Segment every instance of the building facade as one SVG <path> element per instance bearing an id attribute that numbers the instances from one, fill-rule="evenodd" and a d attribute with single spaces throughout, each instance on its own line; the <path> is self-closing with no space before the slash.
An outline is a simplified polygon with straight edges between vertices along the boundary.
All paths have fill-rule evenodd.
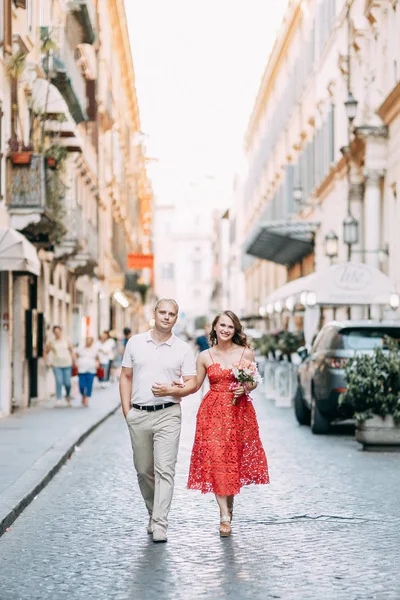
<path id="1" fill-rule="evenodd" d="M 395 0 L 303 0 L 290 3 L 263 76 L 245 140 L 246 174 L 236 205 L 246 217 L 244 231 L 238 242 L 243 251 L 247 314 L 270 312 L 268 319 L 271 328 L 282 322 L 282 317 L 267 305 L 270 294 L 292 280 L 327 268 L 332 261 L 343 262 L 349 260 L 366 264 L 385 272 L 400 291 L 400 270 L 396 260 L 398 241 L 396 231 L 398 220 L 397 192 L 399 184 L 400 44 L 400 4 Z M 337 247 L 334 253 L 327 251 L 327 245 L 332 238 Z M 291 319 L 289 313 L 285 322 L 300 327 L 302 321 Z M 361 309 L 354 309 L 351 315 L 366 316 Z M 324 318 L 333 318 L 333 310 L 326 310 Z M 336 316 L 349 314 L 340 309 Z"/>
<path id="2" fill-rule="evenodd" d="M 177 333 L 182 330 L 191 335 L 200 327 L 199 323 L 206 321 L 212 316 L 211 301 L 213 282 L 212 225 L 213 224 L 211 203 L 205 194 L 203 188 L 184 194 L 184 199 L 176 201 L 172 204 L 155 203 L 154 238 L 155 268 L 155 290 L 158 297 L 171 297 L 176 299 L 180 308 L 180 317 L 177 327 Z"/>
<path id="3" fill-rule="evenodd" d="M 142 326 L 143 300 L 136 285 L 127 286 L 127 274 L 139 277 L 140 273 L 127 273 L 127 255 L 131 252 L 149 252 L 149 228 L 151 224 L 151 189 L 146 176 L 145 159 L 138 137 L 140 124 L 132 58 L 122 0 L 64 2 L 60 0 L 5 0 L 1 23 L 0 74 L 1 125 L 0 130 L 0 232 L 0 300 L 1 304 L 0 415 L 25 406 L 52 393 L 53 380 L 43 362 L 43 345 L 50 338 L 52 325 L 60 325 L 73 344 L 79 344 L 86 335 L 97 337 L 103 329 L 112 329 L 119 335 L 125 325 L 137 330 Z"/>

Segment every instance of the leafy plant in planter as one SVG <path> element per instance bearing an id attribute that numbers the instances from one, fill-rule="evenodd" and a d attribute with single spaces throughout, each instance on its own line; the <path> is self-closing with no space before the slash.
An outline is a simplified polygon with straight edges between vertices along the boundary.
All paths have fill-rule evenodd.
<path id="1" fill-rule="evenodd" d="M 345 368 L 345 374 L 347 382 L 347 391 L 340 395 L 339 403 L 351 408 L 353 412 L 358 425 L 362 425 L 366 421 L 376 416 L 384 419 L 389 416 L 393 418 L 394 423 L 400 424 L 400 361 L 399 348 L 396 342 L 388 339 L 388 352 L 376 347 L 372 355 L 357 356 L 349 360 Z"/>
<path id="2" fill-rule="evenodd" d="M 47 149 L 45 150 L 44 155 L 46 158 L 47 165 L 52 168 L 57 168 L 61 169 L 68 155 L 68 150 L 57 142 L 53 141 Z"/>
<path id="3" fill-rule="evenodd" d="M 25 144 L 17 139 L 16 137 L 13 137 L 8 140 L 8 144 L 10 153 L 9 155 L 14 165 L 25 165 L 30 164 L 32 157 L 33 152 L 33 148 L 31 144 Z"/>
<path id="4" fill-rule="evenodd" d="M 291 354 L 297 351 L 297 349 L 301 346 L 303 342 L 302 337 L 297 333 L 287 331 L 283 331 L 278 335 L 277 345 L 277 349 L 281 351 L 282 355 L 288 357 L 289 362 L 291 362 Z"/>
<path id="5" fill-rule="evenodd" d="M 10 81 L 11 93 L 12 123 L 11 139 L 8 141 L 11 159 L 14 164 L 30 164 L 33 149 L 30 144 L 26 145 L 23 140 L 24 134 L 19 112 L 18 87 L 20 81 L 25 71 L 26 65 L 26 54 L 20 49 L 8 58 L 5 66 L 6 74 Z"/>
<path id="6" fill-rule="evenodd" d="M 277 347 L 275 337 L 269 333 L 262 336 L 261 338 L 254 340 L 254 345 L 256 350 L 263 356 L 267 358 L 271 355 L 275 358 L 275 351 Z"/>

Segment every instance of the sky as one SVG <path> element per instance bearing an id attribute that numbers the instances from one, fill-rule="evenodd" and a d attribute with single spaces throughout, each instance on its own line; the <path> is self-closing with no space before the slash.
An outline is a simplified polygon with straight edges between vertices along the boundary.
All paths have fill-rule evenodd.
<path id="1" fill-rule="evenodd" d="M 288 0 L 125 0 L 135 73 L 141 123 L 148 162 L 148 171 L 158 204 L 174 204 L 184 201 L 186 196 L 196 189 L 204 189 L 221 208 L 229 206 L 235 172 L 240 168 L 244 136 L 264 70 Z"/>

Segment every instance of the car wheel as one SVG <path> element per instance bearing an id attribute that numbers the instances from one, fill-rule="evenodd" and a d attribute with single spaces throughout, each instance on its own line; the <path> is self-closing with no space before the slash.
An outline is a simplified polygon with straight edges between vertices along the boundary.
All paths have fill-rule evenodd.
<path id="1" fill-rule="evenodd" d="M 306 405 L 303 398 L 301 391 L 300 385 L 298 383 L 294 399 L 294 403 L 295 415 L 297 420 L 300 425 L 310 425 L 311 418 L 311 414 L 309 409 Z"/>
<path id="2" fill-rule="evenodd" d="M 311 429 L 314 434 L 322 434 L 327 433 L 330 427 L 330 421 L 323 415 L 321 413 L 317 405 L 314 391 L 312 391 L 311 406 Z"/>

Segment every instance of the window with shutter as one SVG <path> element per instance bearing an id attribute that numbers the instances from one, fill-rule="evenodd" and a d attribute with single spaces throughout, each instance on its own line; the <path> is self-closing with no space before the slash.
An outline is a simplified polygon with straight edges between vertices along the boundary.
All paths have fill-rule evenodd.
<path id="1" fill-rule="evenodd" d="M 97 116 L 96 88 L 96 82 L 93 80 L 86 80 L 86 84 L 87 106 L 87 113 L 89 121 L 95 121 Z"/>

